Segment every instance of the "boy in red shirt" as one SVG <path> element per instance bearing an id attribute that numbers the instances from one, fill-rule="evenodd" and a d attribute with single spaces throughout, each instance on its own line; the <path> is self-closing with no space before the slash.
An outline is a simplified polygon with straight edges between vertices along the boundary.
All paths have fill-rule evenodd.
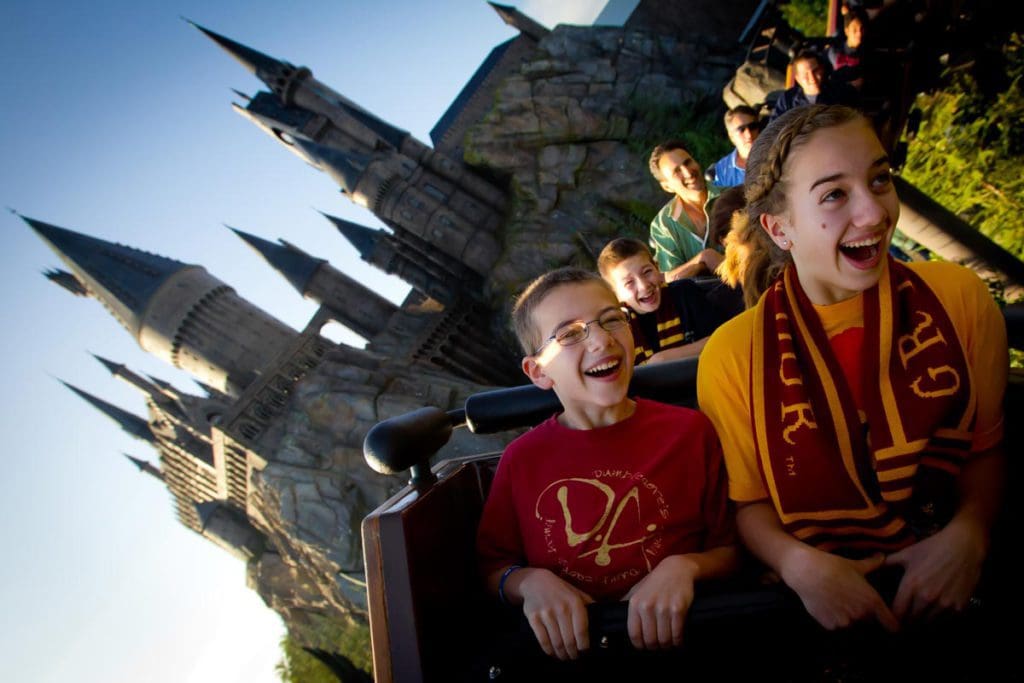
<path id="1" fill-rule="evenodd" d="M 509 444 L 501 459 L 484 509 L 478 533 L 478 558 L 489 589 L 507 604 L 520 605 L 545 653 L 572 660 L 589 647 L 586 605 L 595 600 L 629 600 L 627 630 L 634 647 L 652 649 L 679 645 L 696 581 L 730 574 L 737 562 L 733 522 L 726 496 L 719 441 L 707 418 L 695 411 L 626 396 L 633 369 L 633 343 L 628 320 L 611 288 L 595 273 L 567 267 L 539 277 L 522 293 L 513 307 L 513 323 L 525 354 L 521 368 L 537 387 L 555 390 L 564 410 Z"/>

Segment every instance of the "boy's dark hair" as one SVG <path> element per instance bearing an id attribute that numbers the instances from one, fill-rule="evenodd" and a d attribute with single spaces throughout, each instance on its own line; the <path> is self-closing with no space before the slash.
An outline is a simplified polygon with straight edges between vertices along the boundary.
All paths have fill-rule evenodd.
<path id="1" fill-rule="evenodd" d="M 566 284 L 597 283 L 608 291 L 614 301 L 618 302 L 613 290 L 597 273 L 574 267 L 565 267 L 545 273 L 531 282 L 516 299 L 512 307 L 511 316 L 514 332 L 525 354 L 529 355 L 534 354 L 541 343 L 542 333 L 537 330 L 532 317 L 537 306 L 555 289 Z"/>
<path id="2" fill-rule="evenodd" d="M 739 105 L 726 111 L 723 118 L 724 124 L 728 128 L 730 120 L 736 116 L 741 115 L 746 115 L 752 117 L 756 122 L 759 118 L 759 113 L 753 108 L 746 105 Z"/>
<path id="3" fill-rule="evenodd" d="M 827 60 L 823 60 L 820 54 L 816 50 L 809 48 L 804 48 L 793 58 L 791 63 L 794 69 L 797 63 L 804 61 L 814 60 L 819 66 L 823 66 L 828 63 Z"/>
<path id="4" fill-rule="evenodd" d="M 855 21 L 859 21 L 862 27 L 866 27 L 868 25 L 869 21 L 868 15 L 864 9 L 858 7 L 849 9 L 847 13 L 843 16 L 844 28 L 845 28 Z"/>
<path id="5" fill-rule="evenodd" d="M 677 139 L 671 139 L 660 144 L 653 149 L 649 161 L 649 169 L 653 177 L 661 183 L 665 180 L 662 176 L 659 166 L 660 159 L 666 154 L 677 149 L 690 153 L 684 141 Z"/>
<path id="6" fill-rule="evenodd" d="M 597 261 L 598 270 L 602 277 L 607 279 L 611 270 L 621 262 L 638 254 L 645 254 L 653 265 L 654 261 L 647 245 L 636 238 L 621 237 L 613 240 L 606 245 L 599 254 Z"/>

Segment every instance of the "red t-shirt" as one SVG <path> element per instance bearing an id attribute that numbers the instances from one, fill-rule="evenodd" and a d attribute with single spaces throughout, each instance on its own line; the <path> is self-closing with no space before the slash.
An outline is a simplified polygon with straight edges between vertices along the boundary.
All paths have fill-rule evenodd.
<path id="1" fill-rule="evenodd" d="M 733 516 L 728 505 L 720 444 L 710 422 L 704 415 L 692 410 L 639 399 L 633 416 L 611 426 L 590 430 L 572 430 L 551 418 L 509 444 L 500 461 L 484 510 L 478 532 L 478 555 L 484 577 L 511 564 L 547 568 L 596 599 L 618 599 L 668 555 L 702 551 L 734 542 Z"/>

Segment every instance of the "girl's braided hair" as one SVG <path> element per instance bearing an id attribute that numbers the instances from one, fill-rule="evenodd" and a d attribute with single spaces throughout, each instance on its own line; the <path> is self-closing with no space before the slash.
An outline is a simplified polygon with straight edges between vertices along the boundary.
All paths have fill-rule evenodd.
<path id="1" fill-rule="evenodd" d="M 810 105 L 790 110 L 768 125 L 755 141 L 747 161 L 744 189 L 746 211 L 734 213 L 731 229 L 726 239 L 726 253 L 719 270 L 721 277 L 732 286 L 742 285 L 746 307 L 752 307 L 792 260 L 788 251 L 780 249 L 760 225 L 761 214 L 779 215 L 785 211 L 787 187 L 785 180 L 786 163 L 792 152 L 807 142 L 813 132 L 858 120 L 868 122 L 859 112 L 845 106 Z"/>

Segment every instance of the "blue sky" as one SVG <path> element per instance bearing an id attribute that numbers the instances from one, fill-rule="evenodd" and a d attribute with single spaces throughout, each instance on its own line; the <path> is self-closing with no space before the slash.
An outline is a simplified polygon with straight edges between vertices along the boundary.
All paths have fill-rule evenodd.
<path id="1" fill-rule="evenodd" d="M 482 0 L 298 1 L 157 2 L 8 0 L 0 11 L 0 150 L 0 203 L 34 218 L 205 267 L 244 296 L 295 328 L 301 328 L 315 309 L 225 227 L 225 223 L 272 240 L 282 236 L 399 302 L 407 287 L 368 266 L 314 208 L 377 227 L 373 216 L 343 198 L 329 178 L 304 164 L 230 109 L 231 87 L 252 94 L 261 84 L 179 16 L 184 16 L 274 57 L 310 67 L 318 79 L 422 140 L 491 48 L 514 34 Z M 145 415 L 141 395 L 106 372 L 90 351 L 197 392 L 187 376 L 147 355 L 96 301 L 77 299 L 40 276 L 41 271 L 59 265 L 57 257 L 13 214 L 0 214 L 0 314 L 5 322 L 0 351 L 5 387 L 0 417 L 8 445 L 0 472 L 0 539 L 5 554 L 0 566 L 0 654 L 6 681 L 276 681 L 281 622 L 245 584 L 244 565 L 175 522 L 170 496 L 159 483 L 139 473 L 120 453 L 155 461 L 157 456 L 59 384 L 59 377 L 139 415 Z M 542 23 L 591 23 L 604 0 L 528 0 L 513 3 Z M 337 338 L 360 343 L 343 330 Z"/>

